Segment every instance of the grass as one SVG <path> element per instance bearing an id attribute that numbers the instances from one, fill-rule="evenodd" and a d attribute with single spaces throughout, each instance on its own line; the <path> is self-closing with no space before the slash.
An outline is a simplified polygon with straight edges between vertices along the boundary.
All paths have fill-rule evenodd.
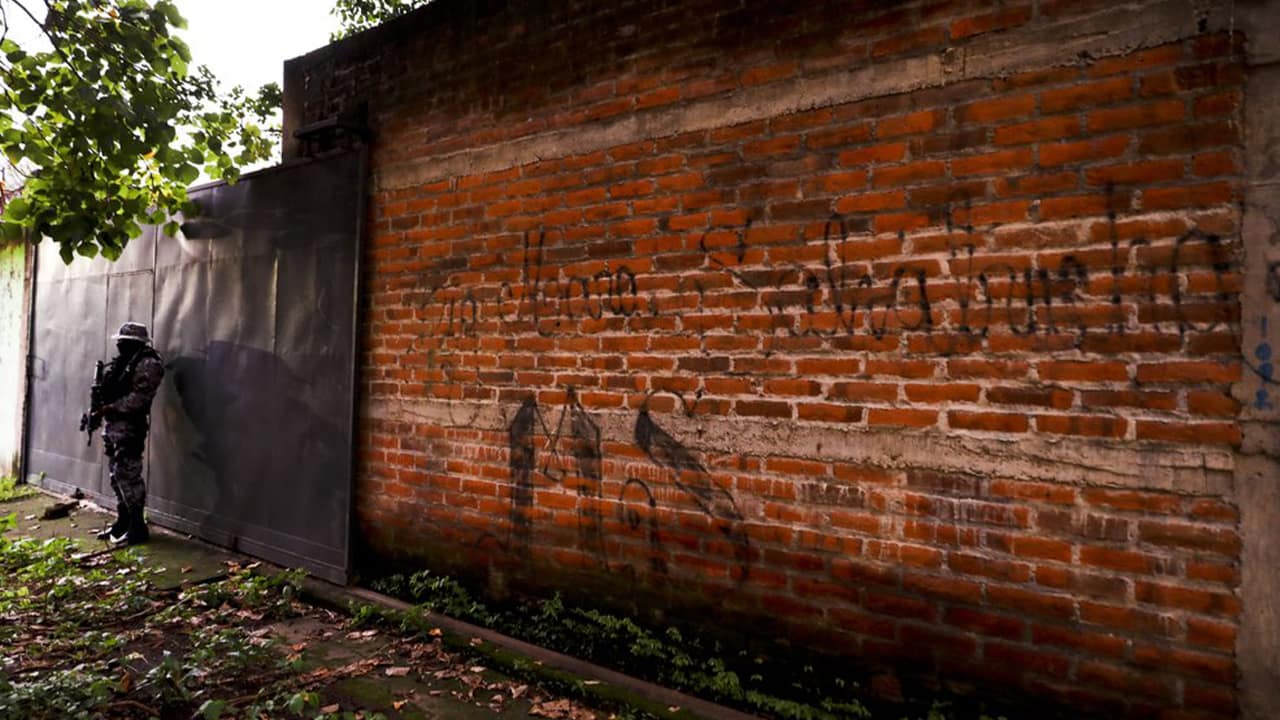
<path id="1" fill-rule="evenodd" d="M 4 477 L 0 477 L 0 502 L 6 502 L 26 498 L 37 494 L 38 490 L 27 484 L 18 484 L 15 477 L 8 476 Z"/>

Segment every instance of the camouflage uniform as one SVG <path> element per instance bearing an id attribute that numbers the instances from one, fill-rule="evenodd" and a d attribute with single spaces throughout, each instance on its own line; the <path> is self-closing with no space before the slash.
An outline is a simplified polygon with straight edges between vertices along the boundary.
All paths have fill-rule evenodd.
<path id="1" fill-rule="evenodd" d="M 148 345 L 142 345 L 128 357 L 121 355 L 113 359 L 104 376 L 104 401 L 101 412 L 104 423 L 103 435 L 106 452 L 109 459 L 110 482 L 119 502 L 129 510 L 140 513 L 146 502 L 146 489 L 142 476 L 143 464 L 142 460 L 149 423 L 150 406 L 164 375 L 164 366 L 159 354 Z"/>

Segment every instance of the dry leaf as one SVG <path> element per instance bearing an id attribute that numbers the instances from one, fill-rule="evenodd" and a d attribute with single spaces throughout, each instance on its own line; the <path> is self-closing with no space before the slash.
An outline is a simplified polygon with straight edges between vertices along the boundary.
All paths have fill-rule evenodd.
<path id="1" fill-rule="evenodd" d="M 405 666 L 398 666 L 396 667 L 390 667 L 386 669 L 385 674 L 390 677 L 402 677 L 408 675 L 410 668 Z"/>
<path id="2" fill-rule="evenodd" d="M 300 652 L 307 647 L 307 642 L 300 642 L 290 646 L 292 651 L 296 652 Z"/>
<path id="3" fill-rule="evenodd" d="M 404 706 L 408 704 L 409 700 L 402 700 L 398 701 L 393 701 L 392 705 L 396 711 L 400 711 Z"/>
<path id="4" fill-rule="evenodd" d="M 524 695 L 528 691 L 529 687 L 528 685 L 521 685 L 511 689 L 511 692 L 513 699 L 517 699 Z"/>
<path id="5" fill-rule="evenodd" d="M 179 569 L 181 574 L 186 574 L 192 572 L 193 569 L 192 566 L 183 566 Z"/>
<path id="6" fill-rule="evenodd" d="M 340 704 L 337 703 L 320 708 L 320 712 L 327 714 L 333 714 L 339 712 L 341 708 Z"/>
<path id="7" fill-rule="evenodd" d="M 482 673 L 487 669 L 483 666 L 477 666 L 473 666 L 469 668 L 470 672 L 475 673 Z"/>
<path id="8" fill-rule="evenodd" d="M 439 628 L 433 628 L 429 631 L 429 635 L 433 637 L 440 637 L 443 635 L 443 631 Z"/>

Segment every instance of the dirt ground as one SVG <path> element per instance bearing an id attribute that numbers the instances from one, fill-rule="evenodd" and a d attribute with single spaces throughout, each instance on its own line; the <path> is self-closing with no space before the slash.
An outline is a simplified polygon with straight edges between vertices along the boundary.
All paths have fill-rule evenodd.
<path id="1" fill-rule="evenodd" d="M 266 597 L 261 582 L 251 577 L 251 561 L 162 530 L 131 557 L 112 551 L 92 535 L 110 519 L 94 508 L 81 504 L 62 517 L 44 520 L 43 511 L 62 499 L 40 496 L 0 503 L 0 516 L 13 514 L 18 524 L 4 534 L 6 538 L 74 539 L 67 568 L 84 568 L 88 590 L 103 577 L 129 573 L 132 562 L 146 582 L 126 612 L 95 618 L 91 609 L 74 616 L 74 624 L 59 628 L 59 609 L 73 610 L 74 602 L 52 607 L 55 584 L 26 580 L 36 592 L 49 592 L 50 603 L 0 604 L 0 625 L 10 621 L 17 633 L 6 641 L 14 648 L 0 664 L 0 717 L 6 717 L 6 687 L 14 698 L 21 695 L 23 683 L 50 682 L 76 663 L 100 663 L 110 691 L 94 718 L 192 717 L 192 708 L 204 708 L 206 717 L 416 718 L 592 718 L 608 716 L 489 669 L 466 653 L 446 648 L 439 631 L 406 634 L 385 626 L 355 625 L 349 617 L 290 598 Z M 265 694 L 306 699 L 302 713 L 245 715 Z M 84 649 L 85 628 L 113 628 L 121 643 L 108 653 Z M 235 653 L 253 654 L 256 647 L 270 650 L 251 662 L 228 662 Z M 13 592 L 23 578 L 8 570 L 0 592 Z M 181 669 L 179 680 L 163 677 L 167 663 Z M 194 696 L 174 699 L 168 683 Z M 104 593 L 102 613 L 114 612 L 112 602 Z M 206 703 L 223 703 L 216 715 Z M 201 677 L 202 665 L 212 670 Z"/>

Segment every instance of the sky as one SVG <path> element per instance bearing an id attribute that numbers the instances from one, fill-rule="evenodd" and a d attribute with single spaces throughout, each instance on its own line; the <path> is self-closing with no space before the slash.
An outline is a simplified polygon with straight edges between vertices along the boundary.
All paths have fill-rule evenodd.
<path id="1" fill-rule="evenodd" d="M 327 44 L 330 33 L 337 28 L 337 20 L 329 14 L 333 0 L 177 0 L 178 7 L 188 22 L 188 28 L 179 33 L 192 49 L 193 65 L 206 64 L 227 89 L 238 84 L 251 92 L 267 82 L 282 82 L 284 60 L 302 55 Z"/>

